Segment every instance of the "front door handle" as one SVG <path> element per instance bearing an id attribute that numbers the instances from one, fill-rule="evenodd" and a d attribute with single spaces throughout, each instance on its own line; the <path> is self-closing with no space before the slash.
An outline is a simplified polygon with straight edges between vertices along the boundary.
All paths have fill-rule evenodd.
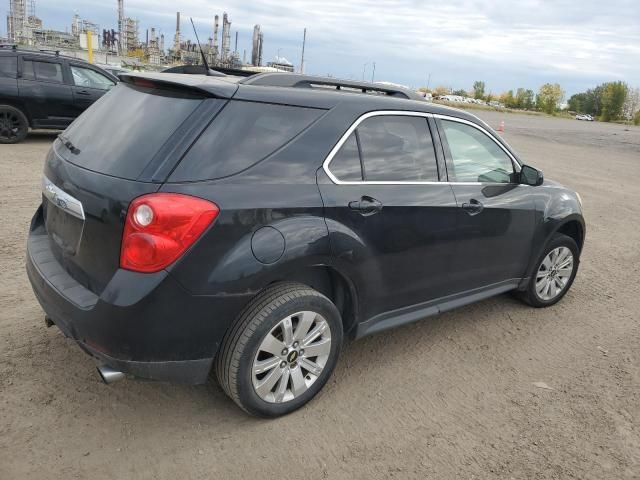
<path id="1" fill-rule="evenodd" d="M 383 204 L 375 198 L 368 196 L 363 196 L 358 200 L 349 202 L 348 206 L 352 210 L 356 211 L 364 216 L 369 216 L 377 213 L 382 210 Z"/>
<path id="2" fill-rule="evenodd" d="M 80 95 L 90 96 L 91 94 L 92 93 L 86 90 L 79 90 L 75 92 Z"/>
<path id="3" fill-rule="evenodd" d="M 468 203 L 463 203 L 462 205 L 462 209 L 467 213 L 472 216 L 477 214 L 481 212 L 483 210 L 484 206 L 482 203 L 475 199 L 471 199 Z"/>

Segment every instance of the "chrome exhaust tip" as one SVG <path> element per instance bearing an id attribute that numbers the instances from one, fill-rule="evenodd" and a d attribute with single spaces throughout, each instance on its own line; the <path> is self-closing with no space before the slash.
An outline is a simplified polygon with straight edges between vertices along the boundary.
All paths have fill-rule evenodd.
<path id="1" fill-rule="evenodd" d="M 122 372 L 116 370 L 106 365 L 101 365 L 96 368 L 102 380 L 106 384 L 111 384 L 118 381 L 123 379 L 126 375 Z"/>

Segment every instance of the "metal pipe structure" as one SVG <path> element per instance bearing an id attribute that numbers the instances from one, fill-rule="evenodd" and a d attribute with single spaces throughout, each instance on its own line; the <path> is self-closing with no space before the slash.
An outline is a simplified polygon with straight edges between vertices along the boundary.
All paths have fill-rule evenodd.
<path id="1" fill-rule="evenodd" d="M 300 72 L 302 75 L 304 72 L 304 59 L 306 40 L 306 32 L 307 30 L 305 26 L 303 34 L 303 40 L 301 57 Z"/>

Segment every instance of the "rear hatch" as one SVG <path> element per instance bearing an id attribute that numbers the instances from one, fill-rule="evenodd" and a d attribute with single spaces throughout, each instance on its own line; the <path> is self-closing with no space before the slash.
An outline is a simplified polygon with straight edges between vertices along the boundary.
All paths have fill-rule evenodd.
<path id="1" fill-rule="evenodd" d="M 138 196 L 156 191 L 183 151 L 181 146 L 189 139 L 194 129 L 204 127 L 197 119 L 223 102 L 203 93 L 188 89 L 160 88 L 151 82 L 139 81 L 134 84 L 121 83 L 80 116 L 55 142 L 46 159 L 43 182 L 43 213 L 42 218 L 53 254 L 67 272 L 79 283 L 99 295 L 119 267 L 120 246 L 126 212 L 129 203 Z"/>

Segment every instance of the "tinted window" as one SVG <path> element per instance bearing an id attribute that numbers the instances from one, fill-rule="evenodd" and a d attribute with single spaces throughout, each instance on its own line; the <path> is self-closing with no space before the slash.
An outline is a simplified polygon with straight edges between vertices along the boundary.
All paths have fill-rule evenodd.
<path id="1" fill-rule="evenodd" d="M 73 154 L 63 146 L 57 149 L 69 161 L 90 170 L 124 178 L 135 179 L 173 133 L 201 102 L 202 98 L 170 94 L 161 90 L 141 89 L 125 84 L 119 84 L 106 94 L 75 120 L 63 134 L 81 153 Z"/>
<path id="2" fill-rule="evenodd" d="M 495 141 L 476 128 L 462 123 L 443 120 L 442 123 L 451 155 L 451 160 L 448 171 L 450 181 L 463 182 L 477 182 L 510 183 L 512 179 L 513 165 L 510 158 Z"/>
<path id="3" fill-rule="evenodd" d="M 54 82 L 63 83 L 62 65 L 58 63 L 27 60 L 23 60 L 23 78 Z"/>
<path id="4" fill-rule="evenodd" d="M 338 180 L 345 181 L 363 181 L 362 175 L 360 159 L 355 133 L 352 133 L 345 142 L 340 149 L 332 159 L 329 167 L 331 172 Z"/>
<path id="5" fill-rule="evenodd" d="M 91 69 L 72 65 L 70 68 L 71 70 L 74 85 L 84 87 L 108 90 L 116 84 L 104 75 L 97 72 Z"/>
<path id="6" fill-rule="evenodd" d="M 171 181 L 193 181 L 220 178 L 234 174 L 251 166 L 268 156 L 287 143 L 322 114 L 322 110 L 288 106 L 238 101 L 231 101 L 206 129 L 190 150 L 171 176 Z"/>
<path id="7" fill-rule="evenodd" d="M 360 139 L 361 152 L 363 160 L 365 181 L 438 181 L 437 164 L 433 145 L 426 118 L 420 117 L 383 115 L 370 118 L 361 123 L 357 129 Z"/>
<path id="8" fill-rule="evenodd" d="M 13 56 L 0 56 L 0 78 L 17 78 L 17 57 Z"/>

